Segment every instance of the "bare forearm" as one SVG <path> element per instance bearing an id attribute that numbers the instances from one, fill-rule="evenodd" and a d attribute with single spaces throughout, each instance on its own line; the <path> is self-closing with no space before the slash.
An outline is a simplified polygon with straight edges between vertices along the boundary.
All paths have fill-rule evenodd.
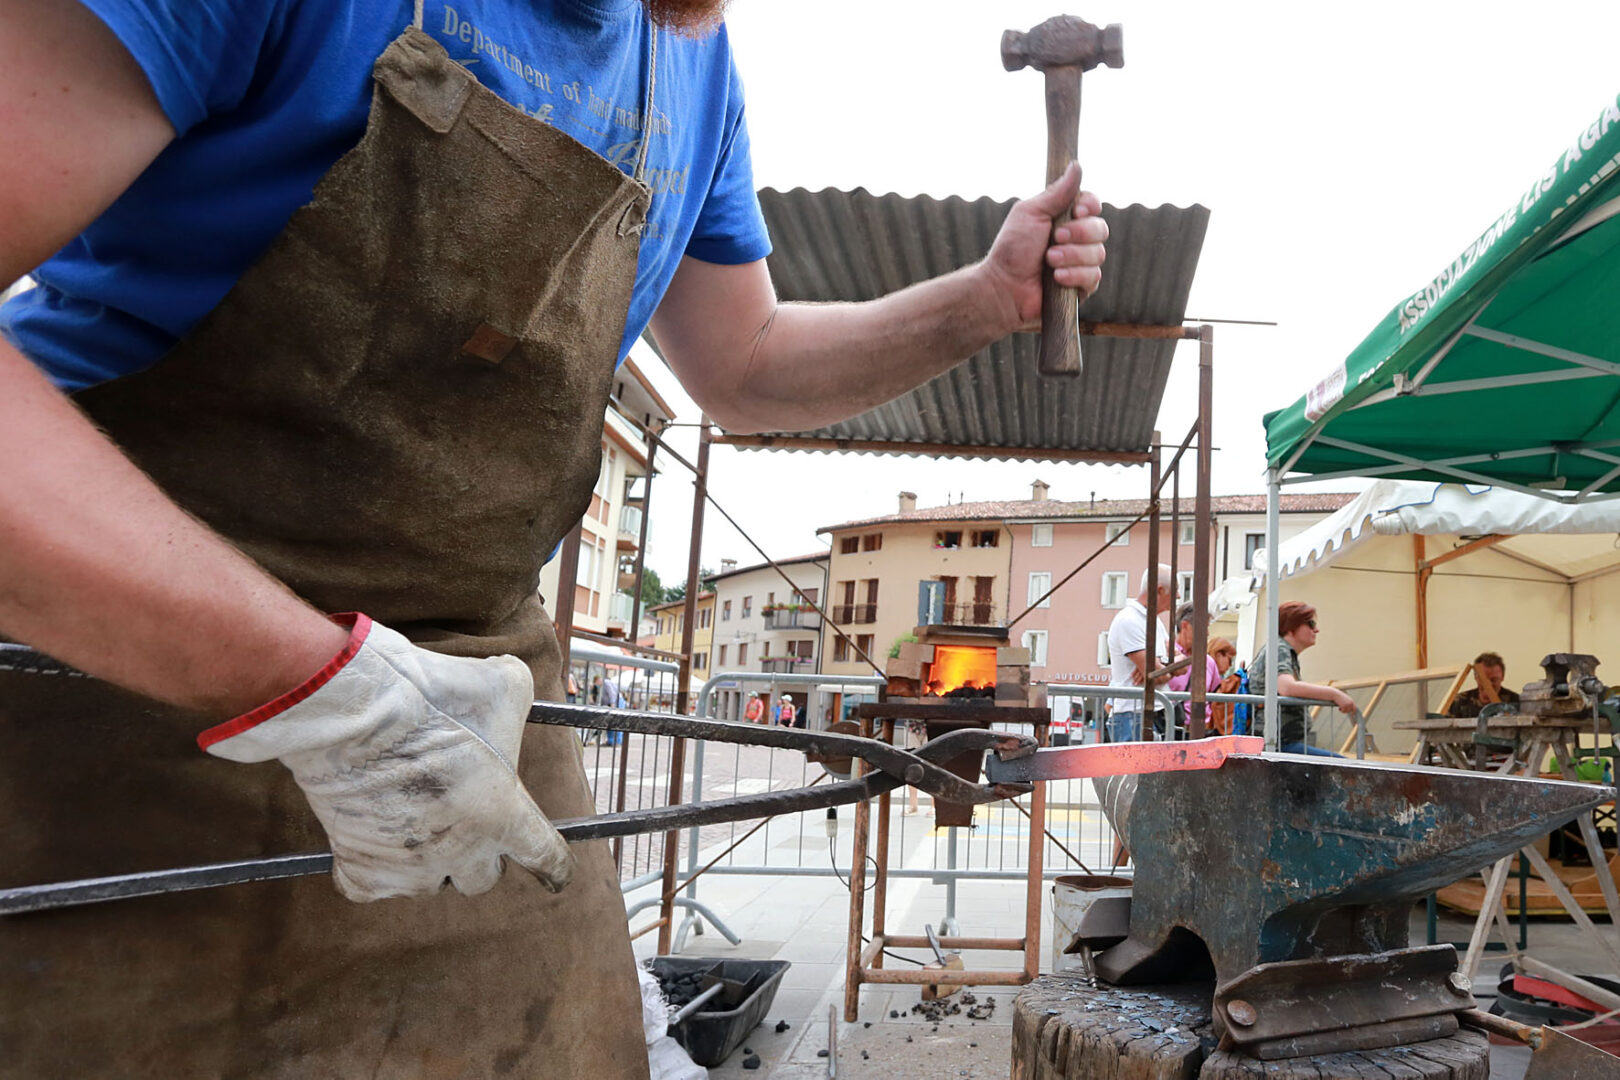
<path id="1" fill-rule="evenodd" d="M 101 678 L 161 700 L 221 716 L 244 712 L 305 680 L 341 649 L 347 635 L 174 504 L 11 346 L 0 340 L 0 460 L 7 462 L 7 481 L 0 491 L 0 632 Z"/>
<path id="2" fill-rule="evenodd" d="M 853 304 L 780 304 L 759 334 L 734 399 L 740 418 L 727 428 L 736 431 L 814 428 L 856 415 L 890 400 L 945 371 L 1017 328 L 1017 313 L 984 284 L 982 266 L 972 266 L 914 286 L 872 302 Z"/>
<path id="3" fill-rule="evenodd" d="M 1332 703 L 1336 702 L 1340 691 L 1328 686 L 1308 683 L 1285 675 L 1278 679 L 1278 692 L 1280 696 L 1309 699 Z"/>

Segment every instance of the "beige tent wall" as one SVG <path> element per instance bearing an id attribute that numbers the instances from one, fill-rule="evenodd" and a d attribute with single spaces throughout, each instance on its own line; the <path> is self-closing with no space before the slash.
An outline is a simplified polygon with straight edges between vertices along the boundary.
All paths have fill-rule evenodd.
<path id="1" fill-rule="evenodd" d="M 1412 671 L 1417 668 L 1416 585 L 1412 536 L 1372 536 L 1322 568 L 1282 579 L 1281 600 L 1305 600 L 1318 609 L 1319 642 L 1302 657 L 1303 676 L 1310 682 L 1351 681 Z M 1502 653 L 1507 663 L 1510 687 L 1541 678 L 1540 659 L 1549 652 L 1570 650 L 1570 586 L 1559 576 L 1485 548 L 1441 565 L 1431 576 L 1428 587 L 1429 667 L 1460 666 L 1487 649 Z M 1405 753 L 1415 736 L 1391 728 L 1393 721 L 1438 709 L 1448 681 L 1390 688 L 1378 705 L 1371 729 L 1379 750 Z M 1576 623 L 1589 627 L 1586 640 L 1608 640 L 1620 682 L 1620 618 L 1606 613 L 1620 613 L 1620 574 L 1578 585 L 1592 596 L 1590 618 L 1583 616 Z M 1240 657 L 1251 658 L 1258 648 L 1265 597 L 1263 587 L 1250 605 L 1217 621 L 1215 633 L 1237 632 Z M 1325 728 L 1313 741 L 1336 749 L 1346 727 L 1324 712 L 1318 718 Z M 1431 559 L 1467 541 L 1457 536 L 1425 536 L 1425 555 Z M 1362 689 L 1351 694 L 1364 705 L 1372 691 Z"/>
<path id="2" fill-rule="evenodd" d="M 1438 567 L 1428 583 L 1430 666 L 1466 663 L 1485 650 L 1500 652 L 1507 664 L 1507 685 L 1512 689 L 1543 677 L 1539 662 L 1549 652 L 1571 651 L 1569 584 L 1558 575 L 1521 562 L 1487 548 Z M 1426 537 L 1430 558 L 1462 542 L 1456 537 Z M 1411 544 L 1410 538 L 1387 538 Z"/>
<path id="3" fill-rule="evenodd" d="M 1573 585 L 1573 651 L 1593 654 L 1600 660 L 1599 675 L 1607 682 L 1620 683 L 1620 574 L 1609 574 Z"/>

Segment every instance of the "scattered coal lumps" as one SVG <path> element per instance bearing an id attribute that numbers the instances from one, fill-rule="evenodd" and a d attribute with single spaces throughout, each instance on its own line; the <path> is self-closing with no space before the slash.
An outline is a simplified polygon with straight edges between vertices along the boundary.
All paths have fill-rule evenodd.
<path id="1" fill-rule="evenodd" d="M 779 1034 L 788 1030 L 792 1026 L 785 1020 L 779 1020 L 774 1029 L 776 1033 Z"/>
<path id="2" fill-rule="evenodd" d="M 825 1047 L 817 1051 L 817 1057 L 824 1058 L 829 1056 L 829 1052 Z"/>
<path id="3" fill-rule="evenodd" d="M 743 1060 L 742 1067 L 747 1070 L 756 1070 L 760 1068 L 761 1064 L 761 1058 L 757 1055 L 750 1055 Z"/>

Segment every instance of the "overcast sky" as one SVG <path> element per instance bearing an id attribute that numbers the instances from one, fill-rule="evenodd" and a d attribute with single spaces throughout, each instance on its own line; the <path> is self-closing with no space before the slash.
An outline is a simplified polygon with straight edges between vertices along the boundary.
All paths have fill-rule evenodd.
<path id="1" fill-rule="evenodd" d="M 1085 76 L 1080 141 L 1086 186 L 1114 205 L 1203 204 L 1213 214 L 1187 311 L 1193 318 L 1275 320 L 1276 328 L 1216 328 L 1214 491 L 1223 494 L 1263 491 L 1262 413 L 1288 405 L 1358 343 L 1387 311 L 1457 254 L 1527 186 L 1620 91 L 1620 3 L 1188 3 L 1089 0 L 1069 10 L 1093 22 L 1123 24 L 1125 65 Z M 735 0 L 728 22 L 746 88 L 757 185 L 1007 199 L 1031 194 L 1044 179 L 1045 123 L 1040 74 L 1004 71 L 998 56 L 1003 29 L 1027 29 L 1061 9 L 1046 1 Z M 817 527 L 894 511 L 899 489 L 915 491 L 921 504 L 1025 497 L 1037 476 L 1052 485 L 1052 498 L 1143 497 L 1147 474 L 1140 468 L 750 452 L 714 448 L 710 491 L 772 556 L 795 556 L 818 548 Z M 654 487 L 648 562 L 668 583 L 684 579 L 692 497 L 690 475 L 678 467 L 665 470 Z M 1160 417 L 1160 430 L 1184 432 L 1195 417 L 1196 344 L 1181 344 Z M 753 550 L 710 510 L 702 562 L 759 561 Z M 699 413 L 644 344 L 639 355 L 685 422 Z M 695 448 L 695 432 L 680 428 L 671 439 L 685 453 Z"/>

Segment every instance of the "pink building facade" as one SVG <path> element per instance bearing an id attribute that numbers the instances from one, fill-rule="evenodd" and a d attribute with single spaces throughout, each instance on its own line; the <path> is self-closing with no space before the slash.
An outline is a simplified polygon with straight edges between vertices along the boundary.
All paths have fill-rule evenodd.
<path id="1" fill-rule="evenodd" d="M 1007 522 L 1012 536 L 1011 582 L 1013 619 L 1083 562 L 1117 532 L 1124 535 L 1013 627 L 1012 639 L 1031 650 L 1031 679 L 1038 682 L 1106 685 L 1110 677 L 1105 637 L 1112 619 L 1128 600 L 1136 597 L 1147 562 L 1149 531 L 1146 521 L 1127 527 L 1140 510 L 1139 504 L 1119 516 L 1093 516 L 1089 507 L 1086 518 L 1055 518 Z M 1159 562 L 1173 565 L 1180 580 L 1179 599 L 1191 599 L 1195 532 L 1191 520 L 1181 521 L 1178 536 L 1168 520 L 1160 525 Z M 1211 568 L 1209 587 L 1214 588 L 1215 534 L 1212 528 L 1207 550 Z"/>

